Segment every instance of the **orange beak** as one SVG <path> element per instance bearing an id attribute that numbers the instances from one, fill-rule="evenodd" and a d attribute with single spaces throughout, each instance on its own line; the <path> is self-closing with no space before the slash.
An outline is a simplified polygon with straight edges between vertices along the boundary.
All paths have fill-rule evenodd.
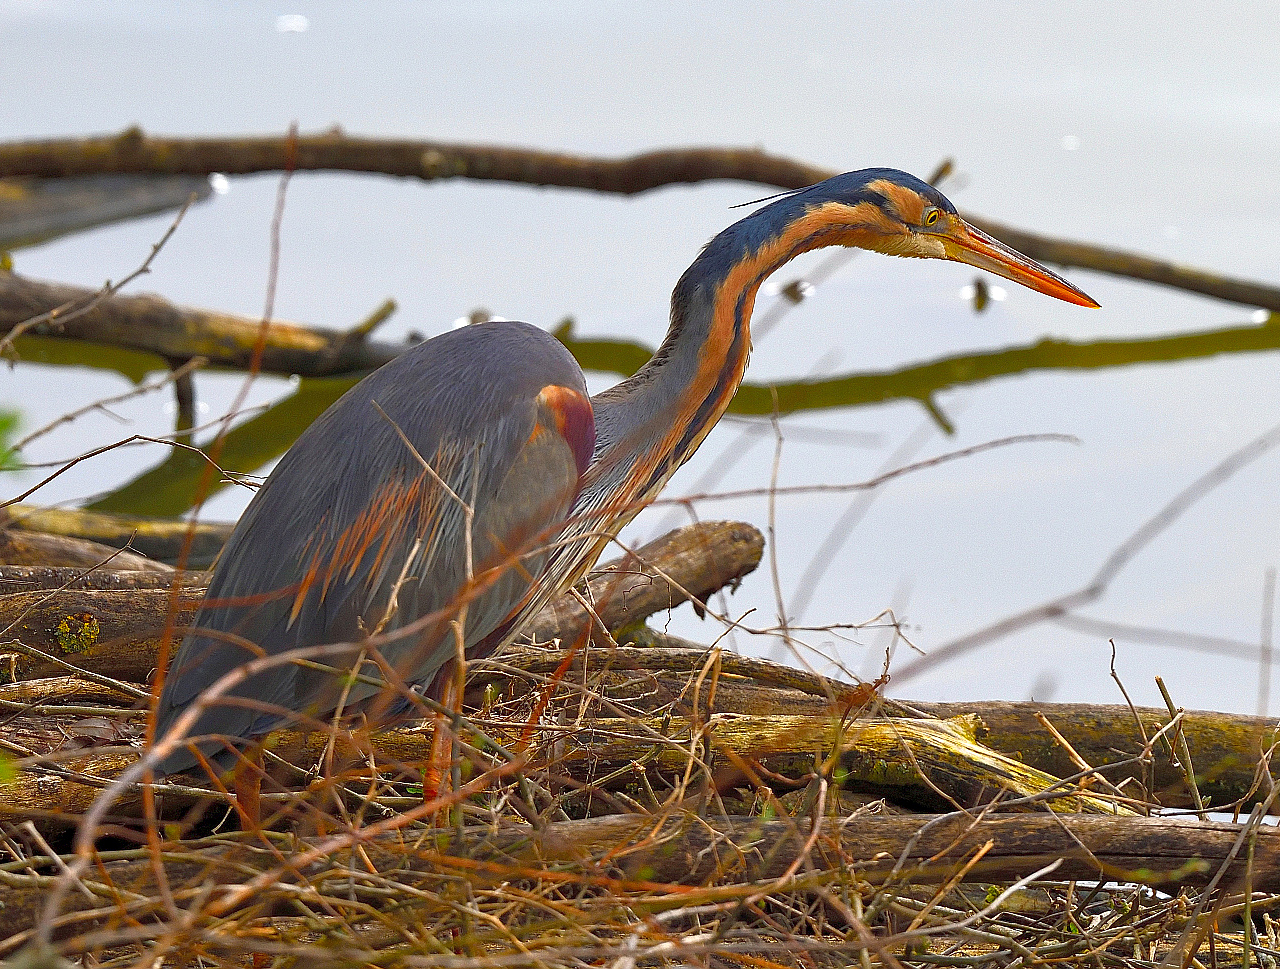
<path id="1" fill-rule="evenodd" d="M 1100 305 L 1081 290 L 1053 272 L 1011 248 L 961 220 L 956 220 L 960 223 L 955 233 L 944 236 L 949 258 L 998 275 L 1044 294 L 1075 304 L 1093 308 Z"/>

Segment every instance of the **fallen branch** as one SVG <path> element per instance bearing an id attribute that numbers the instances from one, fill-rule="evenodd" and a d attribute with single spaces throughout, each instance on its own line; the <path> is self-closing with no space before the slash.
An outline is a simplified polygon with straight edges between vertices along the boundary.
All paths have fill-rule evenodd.
<path id="1" fill-rule="evenodd" d="M 1149 762 L 1131 762 L 1170 718 L 1159 708 L 1135 708 L 1119 705 L 1064 704 L 990 701 L 946 704 L 884 701 L 894 715 L 931 716 L 946 720 L 972 716 L 980 723 L 976 738 L 985 746 L 1059 778 L 1077 773 L 1077 764 L 1035 719 L 1038 712 L 1047 716 L 1080 756 L 1116 785 L 1130 778 L 1130 794 L 1150 783 L 1149 798 L 1167 807 L 1187 808 L 1192 805 L 1181 768 L 1158 750 Z M 705 647 L 646 628 L 621 637 L 619 648 L 593 651 L 570 662 L 565 678 L 586 684 L 606 698 L 652 712 L 678 700 L 690 705 L 686 683 L 708 665 L 711 652 Z M 719 674 L 713 696 L 704 695 L 696 709 L 701 716 L 730 713 L 764 716 L 832 716 L 849 707 L 866 704 L 866 687 L 725 651 L 718 655 Z M 1280 739 L 1273 719 L 1209 711 L 1184 711 L 1180 726 L 1192 753 L 1199 787 L 1214 809 L 1224 810 L 1241 799 L 1246 807 L 1266 797 L 1256 783 L 1257 766 L 1261 755 Z M 475 664 L 468 686 L 467 702 L 479 707 L 486 688 L 513 695 L 536 687 L 538 676 L 551 675 L 566 660 L 566 652 L 514 647 L 493 661 Z M 522 684 L 516 674 L 529 673 L 531 680 Z"/>
<path id="2" fill-rule="evenodd" d="M 868 719 L 842 724 L 840 717 L 722 714 L 709 723 L 684 717 L 596 718 L 586 725 L 561 728 L 549 723 L 538 730 L 531 770 L 549 770 L 588 786 L 623 788 L 635 785 L 638 771 L 626 769 L 642 763 L 655 781 L 678 776 L 690 764 L 691 750 L 716 776 L 716 784 L 727 792 L 750 784 L 750 779 L 734 766 L 745 762 L 761 773 L 799 785 L 813 774 L 815 762 L 831 756 L 844 785 L 925 809 L 967 808 L 1013 798 L 1037 798 L 1034 803 L 1060 812 L 1122 814 L 1134 813 L 1113 799 L 1079 792 L 1052 776 L 974 742 L 975 720 Z M 63 771 L 51 774 L 37 765 L 26 766 L 13 781 L 0 785 L 0 817 L 73 823 L 86 812 L 98 793 L 138 758 L 136 750 L 116 749 L 59 759 Z M 371 756 L 393 774 L 402 766 L 428 763 L 433 737 L 428 726 L 372 733 L 275 731 L 262 741 L 274 764 L 294 767 L 294 780 L 305 776 L 332 750 L 336 762 L 366 764 Z M 524 722 L 485 722 L 486 734 L 510 749 L 516 748 L 527 729 Z M 111 808 L 117 818 L 137 817 L 141 809 L 141 787 L 136 785 Z M 208 784 L 202 773 L 167 780 L 197 788 Z"/>
<path id="3" fill-rule="evenodd" d="M 31 280 L 12 273 L 0 273 L 0 336 L 23 326 L 25 333 L 79 340 L 153 353 L 167 361 L 204 357 L 211 366 L 248 369 L 263 321 L 211 310 L 180 307 L 156 295 L 112 296 L 100 299 L 92 308 L 71 319 L 54 318 L 27 326 L 33 317 L 46 314 L 59 307 L 88 305 L 98 294 L 82 287 Z M 397 356 L 408 345 L 372 340 L 364 334 L 272 321 L 265 326 L 265 342 L 259 372 L 318 376 L 373 370 Z"/>
<path id="4" fill-rule="evenodd" d="M 149 273 L 151 264 L 175 232 L 196 196 L 192 195 L 181 208 L 168 228 L 152 246 L 150 252 L 139 266 L 116 282 L 108 281 L 98 290 L 82 298 L 62 303 L 44 312 L 31 316 L 7 329 L 0 341 L 0 357 L 13 358 L 13 340 L 28 330 L 34 331 L 41 327 L 61 328 L 73 323 L 77 319 L 93 312 L 96 308 L 134 280 Z"/>
<path id="5" fill-rule="evenodd" d="M 595 614 L 611 634 L 642 624 L 648 616 L 692 600 L 700 612 L 709 596 L 727 586 L 736 588 L 737 582 L 756 568 L 763 554 L 764 536 L 752 525 L 736 522 L 708 522 L 680 528 L 597 569 L 584 590 L 584 598 L 593 605 Z M 523 638 L 536 642 L 546 642 L 556 638 L 572 642 L 594 619 L 576 596 L 562 596 L 545 607 L 524 632 Z"/>
<path id="6" fill-rule="evenodd" d="M 1167 712 L 1158 708 L 1131 708 L 1122 705 L 1058 704 L 989 701 L 976 704 L 954 703 L 912 703 L 910 708 L 943 719 L 970 713 L 980 717 L 986 729 L 979 736 L 985 745 L 1062 777 L 1076 770 L 1069 755 L 1040 727 L 1035 714 L 1044 713 L 1083 759 L 1096 768 L 1110 764 L 1144 748 L 1145 741 L 1170 722 Z M 1206 711 L 1185 711 L 1179 726 L 1191 750 L 1198 785 L 1213 809 L 1224 810 L 1244 797 L 1245 808 L 1265 798 L 1266 790 L 1254 791 L 1259 759 L 1279 738 L 1275 719 Z M 1151 776 L 1137 763 L 1120 771 L 1108 770 L 1105 775 L 1115 783 L 1128 777 L 1141 784 L 1155 782 L 1150 796 L 1166 806 L 1188 808 L 1192 806 L 1181 767 L 1157 752 L 1150 767 Z"/>

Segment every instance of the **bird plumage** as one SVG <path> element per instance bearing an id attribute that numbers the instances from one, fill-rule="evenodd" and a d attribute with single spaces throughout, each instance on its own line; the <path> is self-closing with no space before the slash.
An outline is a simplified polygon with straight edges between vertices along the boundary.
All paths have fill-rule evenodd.
<path id="1" fill-rule="evenodd" d="M 373 641 L 400 678 L 435 693 L 456 654 L 453 622 L 462 618 L 467 656 L 483 656 L 514 638 L 535 610 L 586 572 L 610 539 L 658 492 L 720 418 L 742 379 L 750 349 L 749 321 L 758 288 L 771 273 L 802 252 L 832 244 L 967 262 L 1064 300 L 1097 305 L 1071 284 L 964 223 L 949 200 L 920 179 L 889 168 L 843 174 L 771 201 L 711 239 L 675 285 L 668 334 L 651 360 L 632 377 L 587 401 L 583 372 L 556 339 L 527 323 L 488 323 L 449 332 L 408 351 L 355 386 L 303 433 L 252 500 L 216 565 L 208 596 L 175 658 L 159 699 L 157 736 L 163 736 L 183 710 L 223 676 L 254 656 L 338 642 L 352 645 L 333 665 L 344 669 Z M 192 733 L 224 735 L 233 742 L 253 738 L 299 715 L 323 718 L 339 704 L 387 704 L 367 683 L 304 666 L 288 665 L 243 679 L 201 713 Z M 198 760 L 182 746 L 161 765 L 167 771 L 183 770 Z M 232 752 L 215 740 L 201 749 L 224 765 Z"/>
<path id="2" fill-rule="evenodd" d="M 566 349 L 546 332 L 524 323 L 492 323 L 452 331 L 412 349 L 351 389 L 304 432 L 251 501 L 218 560 L 206 599 L 172 664 L 159 705 L 158 731 L 163 731 L 186 706 L 223 675 L 255 656 L 255 646 L 271 654 L 302 646 L 347 642 L 355 646 L 375 631 L 393 632 L 437 611 L 440 619 L 383 647 L 387 659 L 427 686 L 454 653 L 437 648 L 449 636 L 450 609 L 467 585 L 464 502 L 475 506 L 473 572 L 500 569 L 468 602 L 467 644 L 474 652 L 528 591 L 523 573 L 542 569 L 544 529 L 566 516 L 579 488 L 579 460 L 592 451 L 591 426 L 578 423 L 572 444 L 563 437 L 539 396 L 549 384 L 587 401 L 583 374 Z M 248 739 L 284 723 L 291 712 L 322 716 L 333 707 L 342 683 L 332 675 L 293 664 L 246 680 L 198 721 L 194 731 Z M 183 747 L 163 765 L 170 772 L 194 765 L 194 756 Z M 354 706 L 372 689 L 356 683 L 346 699 Z M 454 498 L 421 463 L 426 462 L 458 497 Z"/>

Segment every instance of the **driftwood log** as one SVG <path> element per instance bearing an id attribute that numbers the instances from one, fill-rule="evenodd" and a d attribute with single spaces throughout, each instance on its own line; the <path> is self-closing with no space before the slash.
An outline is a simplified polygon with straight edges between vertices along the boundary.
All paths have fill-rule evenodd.
<path id="1" fill-rule="evenodd" d="M 548 727 L 548 738 L 565 729 L 556 767 L 585 782 L 633 762 L 652 762 L 657 769 L 688 754 L 684 747 L 696 729 L 717 763 L 715 783 L 726 789 L 750 781 L 733 760 L 741 757 L 773 774 L 801 783 L 824 752 L 845 743 L 841 764 L 843 782 L 856 789 L 889 794 L 898 802 L 934 809 L 1043 790 L 1054 778 L 1075 775 L 1080 768 L 1034 717 L 1045 713 L 1080 756 L 1114 784 L 1130 780 L 1166 806 L 1185 807 L 1191 803 L 1181 766 L 1147 742 L 1169 722 L 1165 711 L 1077 705 L 987 703 L 919 706 L 920 712 L 948 719 L 932 730 L 919 720 L 861 721 L 839 733 L 839 718 L 875 699 L 871 690 L 762 661 L 698 647 L 644 630 L 635 630 L 621 641 L 642 643 L 573 654 L 562 650 L 518 646 L 474 668 L 468 695 L 472 707 L 484 706 L 489 690 L 498 689 L 502 701 L 537 692 L 553 673 L 582 684 L 605 702 L 664 717 L 638 726 L 608 720 L 607 709 L 592 712 L 590 722 Z M 1273 741 L 1274 724 L 1265 719 L 1188 711 L 1181 720 L 1203 794 L 1220 810 L 1234 801 L 1256 802 L 1263 794 L 1255 780 L 1257 762 Z M 137 705 L 139 694 L 65 675 L 22 681 L 0 689 L 0 708 L 17 712 L 35 707 L 52 716 L 61 709 L 89 717 L 57 724 L 63 734 L 98 736 L 105 728 L 93 709 L 68 710 L 66 704 Z M 78 776 L 20 778 L 0 795 L 15 811 L 56 812 L 69 821 L 88 803 L 94 790 L 134 760 L 133 752 L 96 756 L 88 751 L 76 758 Z M 421 763 L 431 735 L 411 729 L 376 735 L 367 745 L 390 763 Z M 329 738 L 281 731 L 268 742 L 276 757 L 302 768 L 311 766 Z M 107 735 L 123 741 L 141 734 L 142 714 L 122 711 L 112 719 L 124 733 Z M 38 729 L 30 737 L 11 727 L 9 738 L 32 752 L 47 748 Z M 517 720 L 505 736 L 517 740 L 523 728 Z M 689 684 L 705 677 L 706 689 L 690 693 Z M 136 801 L 119 805 L 125 816 L 135 813 Z M 654 748 L 657 742 L 675 744 L 664 753 Z"/>

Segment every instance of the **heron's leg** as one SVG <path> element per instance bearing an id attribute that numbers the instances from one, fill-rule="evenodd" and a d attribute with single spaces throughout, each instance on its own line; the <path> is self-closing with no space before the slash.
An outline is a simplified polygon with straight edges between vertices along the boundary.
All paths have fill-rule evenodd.
<path id="1" fill-rule="evenodd" d="M 433 736 L 423 780 L 423 796 L 425 803 L 449 792 L 450 769 L 453 757 L 453 732 L 449 725 L 449 717 L 443 713 L 436 713 L 433 718 Z M 443 707 L 448 710 L 457 710 L 458 700 L 455 678 L 447 675 L 443 680 L 440 699 Z"/>
<path id="2" fill-rule="evenodd" d="M 254 830 L 260 828 L 262 823 L 261 806 L 261 785 L 264 774 L 263 759 L 263 750 L 260 744 L 255 744 L 241 754 L 233 771 L 232 777 L 235 795 L 235 805 L 243 830 Z"/>

